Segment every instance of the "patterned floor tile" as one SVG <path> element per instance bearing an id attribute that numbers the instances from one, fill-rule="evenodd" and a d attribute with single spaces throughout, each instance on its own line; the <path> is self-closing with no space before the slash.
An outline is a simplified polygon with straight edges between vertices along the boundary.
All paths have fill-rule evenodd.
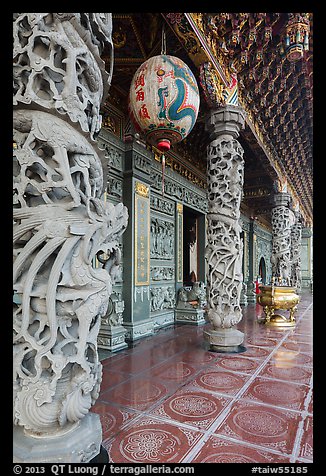
<path id="1" fill-rule="evenodd" d="M 313 460 L 313 420 L 312 416 L 307 416 L 304 422 L 303 431 L 302 437 L 300 443 L 300 448 L 298 456 L 307 460 Z"/>
<path id="2" fill-rule="evenodd" d="M 187 384 L 191 380 L 194 375 L 198 373 L 198 369 L 196 369 L 188 363 L 180 361 L 176 358 L 175 360 L 160 364 L 149 370 L 141 374 L 143 378 L 149 379 L 153 382 L 164 382 L 165 386 L 171 393 L 175 391 L 180 387 Z"/>
<path id="3" fill-rule="evenodd" d="M 205 430 L 209 428 L 230 401 L 230 399 L 220 396 L 211 395 L 205 392 L 186 390 L 182 390 L 174 394 L 166 400 L 160 405 L 150 412 L 150 414 L 157 417 L 161 417 L 196 427 Z"/>
<path id="4" fill-rule="evenodd" d="M 247 344 L 249 344 L 262 347 L 268 347 L 275 348 L 278 342 L 278 339 L 274 337 L 266 337 L 263 335 L 260 336 L 256 334 L 255 335 L 247 337 L 245 340 L 245 346 L 247 342 Z"/>
<path id="5" fill-rule="evenodd" d="M 270 354 L 272 350 L 269 348 L 260 347 L 251 345 L 246 345 L 246 350 L 244 354 L 243 355 L 247 357 L 254 358 L 264 359 Z"/>
<path id="6" fill-rule="evenodd" d="M 313 392 L 312 392 L 308 406 L 308 410 L 307 408 L 308 413 L 313 414 Z"/>
<path id="7" fill-rule="evenodd" d="M 261 364 L 260 360 L 248 358 L 238 354 L 229 354 L 228 356 L 222 357 L 209 367 L 211 367 L 238 372 L 247 373 L 252 374 Z"/>
<path id="8" fill-rule="evenodd" d="M 281 346 L 277 350 L 271 357 L 270 362 L 272 362 L 276 365 L 292 367 L 299 366 L 308 366 L 313 367 L 313 356 L 309 354 L 303 353 L 293 350 L 287 349 Z"/>
<path id="9" fill-rule="evenodd" d="M 179 354 L 178 355 L 178 359 L 182 360 L 181 361 L 190 363 L 192 365 L 197 366 L 201 366 L 208 363 L 213 362 L 218 358 L 218 354 L 208 351 L 203 348 L 194 348 L 185 351 Z"/>
<path id="10" fill-rule="evenodd" d="M 191 430 L 165 423 L 162 423 L 156 419 L 148 417 L 144 417 L 118 434 L 115 438 L 103 441 L 103 446 L 107 449 L 110 462 L 115 463 L 180 463 L 187 455 L 196 443 L 203 437 L 203 433 L 197 430 Z"/>
<path id="11" fill-rule="evenodd" d="M 101 393 L 105 392 L 116 385 L 130 378 L 130 376 L 131 375 L 113 371 L 108 368 L 102 372 L 102 380 L 100 390 Z"/>
<path id="12" fill-rule="evenodd" d="M 278 380 L 274 380 L 256 377 L 246 390 L 242 395 L 241 398 L 267 404 L 299 411 L 304 409 L 304 402 L 310 387 L 303 385 Z"/>
<path id="13" fill-rule="evenodd" d="M 293 340 L 286 340 L 280 347 L 287 349 L 296 351 L 300 353 L 307 353 L 312 354 L 313 350 L 313 347 L 311 343 L 307 343 L 299 342 L 295 340 L 291 339 Z"/>
<path id="14" fill-rule="evenodd" d="M 91 411 L 100 415 L 100 419 L 102 426 L 103 440 L 113 436 L 121 431 L 129 422 L 138 417 L 138 414 L 129 411 L 123 410 L 119 408 L 112 405 L 103 403 L 99 401 L 93 406 Z"/>
<path id="15" fill-rule="evenodd" d="M 269 363 L 260 371 L 259 376 L 275 379 L 294 382 L 301 383 L 309 385 L 312 373 L 312 368 L 306 367 L 302 367 L 282 365 L 277 364 L 273 363 Z"/>
<path id="16" fill-rule="evenodd" d="M 219 426 L 214 433 L 237 439 L 237 440 L 277 451 L 288 455 L 292 454 L 298 427 L 301 416 L 298 412 L 278 409 L 262 405 L 256 405 L 251 402 L 238 401 L 232 407 L 227 417 Z"/>
<path id="17" fill-rule="evenodd" d="M 187 387 L 183 387 L 186 389 L 192 387 L 207 390 L 211 392 L 215 392 L 220 393 L 234 395 L 238 393 L 245 383 L 249 378 L 249 375 L 238 374 L 233 372 L 214 370 L 210 368 L 203 371 L 199 373 L 197 377 L 189 383 Z"/>
<path id="18" fill-rule="evenodd" d="M 161 383 L 156 381 L 154 382 L 150 379 L 140 378 L 141 377 L 131 379 L 124 383 L 118 385 L 112 389 L 100 395 L 100 400 L 105 403 L 113 403 L 142 411 L 147 410 L 160 401 L 164 397 L 167 395 L 168 391 L 167 387 Z"/>
<path id="19" fill-rule="evenodd" d="M 193 463 L 267 463 L 290 463 L 290 458 L 285 456 L 276 454 L 262 449 L 258 449 L 241 444 L 240 442 L 228 441 L 219 437 L 212 435 L 205 443 L 196 456 L 192 460 Z"/>

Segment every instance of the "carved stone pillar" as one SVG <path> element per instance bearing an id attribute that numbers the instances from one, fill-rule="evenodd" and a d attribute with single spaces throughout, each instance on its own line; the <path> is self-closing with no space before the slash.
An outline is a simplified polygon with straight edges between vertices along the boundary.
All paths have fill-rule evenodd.
<path id="1" fill-rule="evenodd" d="M 272 254 L 271 258 L 272 268 L 272 274 L 273 278 L 276 278 L 276 284 L 290 285 L 291 271 L 291 229 L 295 219 L 294 212 L 289 207 L 291 198 L 289 193 L 281 192 L 274 195 L 274 207 L 272 210 Z"/>
<path id="2" fill-rule="evenodd" d="M 313 229 L 309 227 L 304 226 L 302 229 L 301 250 L 301 278 L 302 290 L 313 290 Z"/>
<path id="3" fill-rule="evenodd" d="M 14 266 L 14 313 L 13 317 L 14 339 L 14 399 L 13 403 L 14 423 L 14 438 L 13 453 L 15 462 L 88 462 L 99 454 L 102 438 L 101 424 L 98 415 L 88 412 L 98 397 L 102 374 L 102 368 L 97 351 L 97 339 L 101 318 L 106 313 L 119 254 L 118 242 L 128 222 L 127 209 L 120 203 L 115 206 L 102 200 L 104 153 L 98 148 L 95 138 L 101 123 L 99 112 L 102 99 L 107 93 L 111 79 L 100 56 L 103 47 L 112 54 L 112 21 L 110 13 L 20 13 L 14 15 L 14 149 Z M 95 267 L 95 258 L 98 253 L 106 253 L 115 264 L 108 269 Z"/>
<path id="4" fill-rule="evenodd" d="M 296 220 L 291 230 L 291 286 L 296 288 L 297 293 L 301 293 L 301 245 L 302 225 L 300 219 L 300 214 L 297 212 L 295 212 L 295 218 Z"/>
<path id="5" fill-rule="evenodd" d="M 208 198 L 206 258 L 207 262 L 207 286 L 208 318 L 212 326 L 211 330 L 205 331 L 204 336 L 213 351 L 232 352 L 239 351 L 245 335 L 234 327 L 242 320 L 242 312 L 240 304 L 243 277 L 242 272 L 242 261 L 243 247 L 240 235 L 241 230 L 240 221 L 240 205 L 242 197 L 244 164 L 242 147 L 236 139 L 239 135 L 239 131 L 244 125 L 244 112 L 239 106 L 227 105 L 211 111 L 206 126 L 211 142 L 208 147 L 207 169 L 208 173 Z"/>

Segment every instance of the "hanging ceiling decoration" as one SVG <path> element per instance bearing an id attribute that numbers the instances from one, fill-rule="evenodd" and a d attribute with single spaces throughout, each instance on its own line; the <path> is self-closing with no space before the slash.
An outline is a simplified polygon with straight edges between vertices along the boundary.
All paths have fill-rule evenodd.
<path id="1" fill-rule="evenodd" d="M 309 33 L 310 29 L 309 14 L 307 13 L 288 13 L 289 19 L 285 27 L 285 32 L 281 49 L 281 55 L 285 55 L 287 59 L 291 62 L 295 62 L 303 58 L 304 52 L 309 50 Z"/>

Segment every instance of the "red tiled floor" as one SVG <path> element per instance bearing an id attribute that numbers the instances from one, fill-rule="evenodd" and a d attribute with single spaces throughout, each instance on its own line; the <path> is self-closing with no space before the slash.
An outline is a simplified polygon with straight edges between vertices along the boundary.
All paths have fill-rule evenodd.
<path id="1" fill-rule="evenodd" d="M 192 365 L 201 366 L 208 363 L 209 362 L 213 362 L 217 357 L 217 355 L 211 352 L 204 350 L 206 349 L 197 348 L 191 349 L 190 347 L 190 349 L 178 355 L 179 359 L 182 359 L 182 361 L 191 363 Z"/>
<path id="2" fill-rule="evenodd" d="M 309 402 L 307 411 L 312 414 L 313 412 L 313 393 L 312 391 L 311 397 Z"/>
<path id="3" fill-rule="evenodd" d="M 313 455 L 312 436 L 313 401 L 312 396 L 312 295 L 302 295 L 297 312 L 297 323 L 294 329 L 284 329 L 268 327 L 261 321 L 263 314 L 261 306 L 253 304 L 243 307 L 243 318 L 238 327 L 244 334 L 245 352 L 228 354 L 209 351 L 202 334 L 210 325 L 197 326 L 177 324 L 160 330 L 152 336 L 136 341 L 132 347 L 102 358 L 103 376 L 100 395 L 92 410 L 100 415 L 103 431 L 103 444 L 108 450 L 110 461 L 116 463 L 242 462 L 255 463 L 310 463 Z"/>

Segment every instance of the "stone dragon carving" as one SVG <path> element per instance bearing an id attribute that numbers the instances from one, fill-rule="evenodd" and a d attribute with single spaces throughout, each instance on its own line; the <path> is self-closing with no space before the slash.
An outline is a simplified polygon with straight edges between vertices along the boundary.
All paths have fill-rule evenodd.
<path id="1" fill-rule="evenodd" d="M 208 185 L 209 207 L 208 217 L 206 255 L 208 266 L 207 277 L 208 317 L 214 328 L 230 328 L 237 324 L 242 318 L 240 303 L 242 280 L 242 242 L 240 238 L 241 227 L 239 223 L 243 181 L 244 168 L 242 147 L 237 140 L 226 134 L 221 134 L 218 138 L 212 141 L 208 148 Z"/>
<path id="2" fill-rule="evenodd" d="M 297 215 L 296 221 L 292 227 L 291 232 L 291 286 L 296 288 L 297 292 L 301 292 L 301 246 L 302 226 L 298 216 Z"/>
<path id="3" fill-rule="evenodd" d="M 104 43 L 111 45 L 111 14 L 77 13 L 23 13 L 14 15 L 14 170 L 14 248 L 14 407 L 14 424 L 22 426 L 31 436 L 58 435 L 66 433 L 85 416 L 98 397 L 101 380 L 102 367 L 97 354 L 97 337 L 101 320 L 106 313 L 120 255 L 119 242 L 128 222 L 127 208 L 121 203 L 114 205 L 103 200 L 104 183 L 103 178 L 104 152 L 99 149 L 94 139 L 100 128 L 99 106 L 103 96 L 110 86 L 111 74 L 106 73 L 100 54 Z M 108 253 L 110 266 L 96 268 L 94 263 L 97 253 Z"/>
<path id="4" fill-rule="evenodd" d="M 274 277 L 281 278 L 282 282 L 288 284 L 291 277 L 291 228 L 294 223 L 294 214 L 289 208 L 284 205 L 280 205 L 273 208 L 272 213 L 272 229 L 273 237 L 271 261 L 272 265 L 272 274 Z"/>

